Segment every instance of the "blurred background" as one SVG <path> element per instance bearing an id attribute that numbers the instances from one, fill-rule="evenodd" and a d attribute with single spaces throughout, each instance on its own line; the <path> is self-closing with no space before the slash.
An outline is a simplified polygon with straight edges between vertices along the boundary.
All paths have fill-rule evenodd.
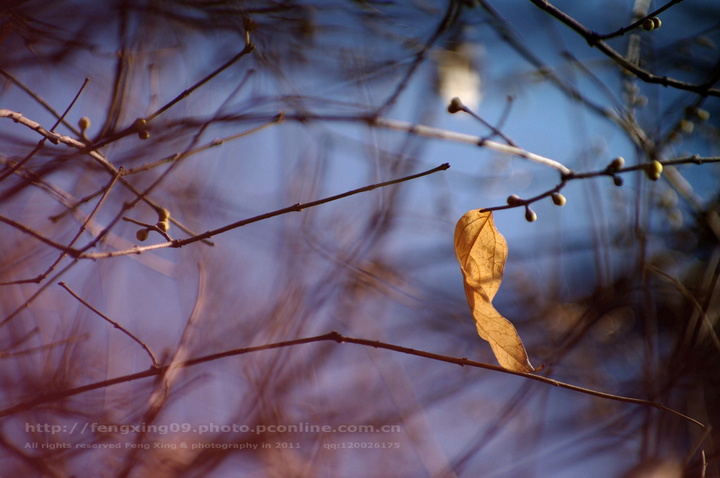
<path id="1" fill-rule="evenodd" d="M 5 476 L 395 476 L 572 477 L 647 476 L 720 476 L 717 433 L 664 410 L 577 393 L 518 377 L 365 346 L 322 341 L 218 358 L 172 371 L 162 379 L 151 374 L 102 385 L 106 381 L 174 362 L 332 332 L 495 365 L 490 346 L 478 337 L 453 249 L 454 224 L 467 210 L 505 205 L 509 194 L 530 198 L 555 188 L 562 180 L 555 169 L 488 149 L 377 126 L 373 118 L 392 119 L 505 141 L 468 114 L 446 111 L 454 96 L 524 150 L 554 159 L 577 172 L 603 171 L 615 157 L 624 156 L 626 166 L 693 157 L 718 157 L 720 104 L 715 96 L 640 81 L 555 18 L 527 1 L 133 1 L 3 1 L 0 7 L 0 106 L 50 130 L 72 103 L 56 132 L 95 146 L 102 155 L 46 141 L 26 124 L 0 116 L 0 469 Z M 531 205 L 538 221 L 527 223 L 523 207 L 494 212 L 496 225 L 508 242 L 509 257 L 494 307 L 515 324 L 534 365 L 546 365 L 539 374 L 593 390 L 659 402 L 706 425 L 718 425 L 720 167 L 711 160 L 665 167 L 659 181 L 650 181 L 642 170 L 620 174 L 620 188 L 609 175 L 569 181 L 562 191 L 568 204 L 557 208 L 548 197 Z M 638 28 L 607 40 L 611 47 L 657 76 L 710 87 L 719 80 L 720 7 L 712 0 L 677 3 L 659 15 L 663 25 L 650 31 Z M 206 241 L 112 257 L 103 254 L 166 241 L 157 230 L 141 243 L 137 232 L 160 221 L 159 207 L 173 219 L 167 234 L 179 240 L 275 210 L 432 169 L 447 162 L 451 169 L 228 230 Z M 594 32 L 612 33 L 662 6 L 653 1 L 558 1 L 556 6 Z M 69 245 L 100 256 L 78 260 L 61 250 Z M 147 118 L 147 134 L 131 128 L 137 118 Z M 255 49 L 219 69 L 245 49 L 247 34 Z M 117 181 L 101 157 L 125 174 Z M 99 383 L 89 391 L 63 391 Z"/>

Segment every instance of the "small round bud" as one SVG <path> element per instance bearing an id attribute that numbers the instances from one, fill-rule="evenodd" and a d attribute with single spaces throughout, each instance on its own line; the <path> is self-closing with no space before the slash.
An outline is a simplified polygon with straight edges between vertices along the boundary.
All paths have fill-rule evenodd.
<path id="1" fill-rule="evenodd" d="M 613 181 L 615 185 L 619 187 L 623 185 L 623 179 L 619 176 L 613 176 Z"/>
<path id="2" fill-rule="evenodd" d="M 703 122 L 708 120 L 710 116 L 710 113 L 706 110 L 702 109 L 698 109 L 696 113 L 698 120 Z"/>
<path id="3" fill-rule="evenodd" d="M 620 170 L 624 167 L 625 163 L 625 161 L 623 157 L 619 156 L 612 160 L 610 164 L 610 168 L 616 171 Z"/>
<path id="4" fill-rule="evenodd" d="M 462 102 L 459 97 L 455 97 L 451 99 L 450 104 L 449 104 L 447 109 L 449 113 L 453 114 L 463 110 L 464 106 Z"/>
<path id="5" fill-rule="evenodd" d="M 654 181 L 658 180 L 662 172 L 663 168 L 662 164 L 658 160 L 653 161 L 645 167 L 645 171 L 648 178 Z"/>
<path id="6" fill-rule="evenodd" d="M 510 206 L 516 206 L 520 204 L 521 203 L 521 199 L 517 195 L 513 194 L 507 198 L 507 204 Z"/>
<path id="7" fill-rule="evenodd" d="M 78 122 L 78 126 L 82 132 L 88 129 L 90 125 L 90 121 L 88 117 L 82 117 Z"/>
<path id="8" fill-rule="evenodd" d="M 170 215 L 169 211 L 167 209 L 163 208 L 158 208 L 157 210 L 159 221 L 165 221 L 169 219 Z"/>
<path id="9" fill-rule="evenodd" d="M 533 210 L 528 207 L 526 209 L 525 217 L 528 222 L 533 222 L 537 219 L 537 215 L 536 214 Z"/>
<path id="10" fill-rule="evenodd" d="M 655 28 L 653 20 L 649 18 L 648 18 L 644 20 L 642 24 L 642 28 L 647 31 L 650 31 L 654 29 Z"/>
<path id="11" fill-rule="evenodd" d="M 143 130 L 147 127 L 147 123 L 145 119 L 141 118 L 137 118 L 134 122 L 132 126 L 134 129 L 139 130 Z"/>
<path id="12" fill-rule="evenodd" d="M 146 130 L 140 130 L 142 131 L 138 131 L 138 136 L 141 140 L 145 140 L 149 139 L 150 135 L 150 133 Z"/>
<path id="13" fill-rule="evenodd" d="M 148 234 L 149 234 L 147 229 L 141 229 L 136 232 L 136 238 L 140 241 L 144 241 L 148 238 Z"/>
<path id="14" fill-rule="evenodd" d="M 551 196 L 553 203 L 558 206 L 564 206 L 566 202 L 566 198 L 561 194 L 557 192 L 556 192 L 551 195 Z"/>
<path id="15" fill-rule="evenodd" d="M 652 17 L 651 20 L 653 23 L 653 28 L 656 29 L 660 28 L 662 23 L 658 16 L 654 16 L 656 17 Z"/>
<path id="16" fill-rule="evenodd" d="M 166 232 L 169 230 L 169 222 L 166 220 L 160 220 L 156 225 L 161 231 Z"/>

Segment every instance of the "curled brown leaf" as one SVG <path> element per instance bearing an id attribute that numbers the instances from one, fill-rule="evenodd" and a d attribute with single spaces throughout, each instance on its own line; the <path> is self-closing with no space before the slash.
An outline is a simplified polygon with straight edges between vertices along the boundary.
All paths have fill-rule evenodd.
<path id="1" fill-rule="evenodd" d="M 466 213 L 458 222 L 455 230 L 454 241 L 455 252 L 463 274 L 466 296 L 474 317 L 480 337 L 489 342 L 499 364 L 506 369 L 521 372 L 530 372 L 534 371 L 522 342 L 514 326 L 493 307 L 492 301 L 501 283 L 508 252 L 507 243 L 494 224 L 492 212 L 482 212 L 478 210 L 473 210 Z"/>

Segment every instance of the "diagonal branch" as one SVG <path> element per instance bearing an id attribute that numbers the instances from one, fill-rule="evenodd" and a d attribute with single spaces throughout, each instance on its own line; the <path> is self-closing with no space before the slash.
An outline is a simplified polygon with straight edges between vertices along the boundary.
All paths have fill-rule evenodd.
<path id="1" fill-rule="evenodd" d="M 415 179 L 441 171 L 447 170 L 450 166 L 447 162 L 437 167 L 420 173 L 389 181 L 370 185 L 329 197 L 306 203 L 300 203 L 233 223 L 184 240 L 175 240 L 153 245 L 141 247 L 134 247 L 130 249 L 115 251 L 95 253 L 79 254 L 79 258 L 94 259 L 120 256 L 132 254 L 138 254 L 147 251 L 170 247 L 176 248 L 207 239 L 213 236 L 256 222 L 292 212 L 297 212 L 357 194 Z"/>

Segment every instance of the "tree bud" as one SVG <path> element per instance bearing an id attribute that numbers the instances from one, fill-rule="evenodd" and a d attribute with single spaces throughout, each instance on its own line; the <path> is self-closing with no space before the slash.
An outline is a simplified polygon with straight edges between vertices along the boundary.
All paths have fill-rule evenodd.
<path id="1" fill-rule="evenodd" d="M 84 131 L 88 129 L 90 125 L 90 121 L 88 117 L 83 117 L 78 121 L 78 125 L 81 131 Z"/>
<path id="2" fill-rule="evenodd" d="M 525 217 L 528 222 L 533 222 L 537 219 L 537 215 L 536 214 L 533 210 L 526 206 L 526 210 Z"/>

